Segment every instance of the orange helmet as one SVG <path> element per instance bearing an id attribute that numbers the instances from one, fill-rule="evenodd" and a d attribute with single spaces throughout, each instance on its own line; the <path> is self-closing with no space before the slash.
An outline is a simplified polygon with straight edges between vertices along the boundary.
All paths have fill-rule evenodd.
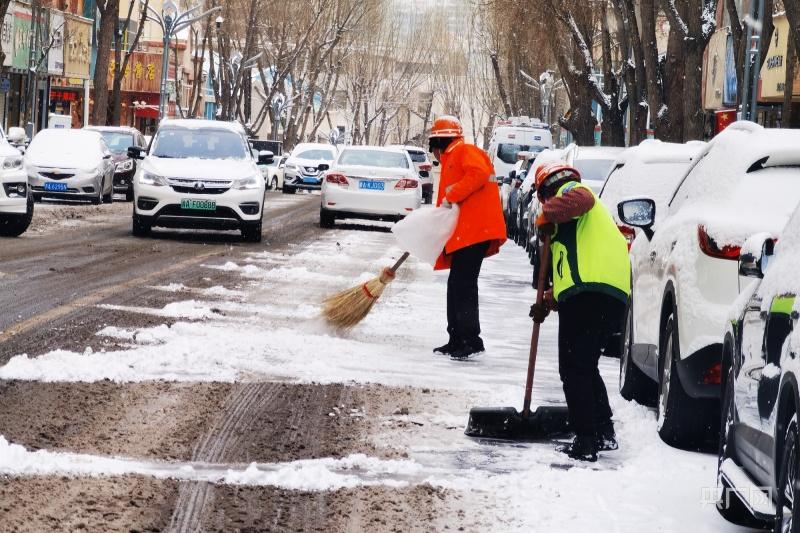
<path id="1" fill-rule="evenodd" d="M 453 116 L 442 116 L 434 120 L 429 138 L 444 138 L 463 137 L 463 129 L 459 119 Z"/>
<path id="2" fill-rule="evenodd" d="M 544 189 L 553 187 L 554 185 L 568 181 L 580 181 L 581 177 L 579 171 L 570 165 L 562 162 L 551 162 L 540 165 L 536 171 L 535 178 L 535 186 L 540 198 Z"/>

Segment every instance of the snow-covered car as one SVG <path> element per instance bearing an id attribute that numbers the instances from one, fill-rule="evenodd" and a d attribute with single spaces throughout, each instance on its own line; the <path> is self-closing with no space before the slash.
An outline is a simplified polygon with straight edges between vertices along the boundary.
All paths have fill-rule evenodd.
<path id="1" fill-rule="evenodd" d="M 293 194 L 298 190 L 319 190 L 322 185 L 322 173 L 318 167 L 322 164 L 330 165 L 336 157 L 337 153 L 336 147 L 332 145 L 316 143 L 301 143 L 294 148 L 286 161 L 284 169 L 284 181 L 282 189 L 284 194 Z"/>
<path id="2" fill-rule="evenodd" d="M 743 246 L 738 265 L 740 279 L 746 287 L 731 309 L 723 341 L 721 377 L 722 395 L 722 422 L 718 452 L 718 486 L 721 497 L 716 508 L 730 521 L 743 525 L 766 526 L 780 532 L 797 531 L 798 507 L 794 505 L 800 474 L 800 432 L 798 424 L 800 408 L 800 333 L 796 327 L 800 311 L 800 285 L 797 273 L 800 268 L 800 209 L 797 209 L 777 241 L 771 233 L 754 234 Z"/>
<path id="3" fill-rule="evenodd" d="M 130 127 L 102 126 L 91 126 L 83 129 L 90 131 L 96 131 L 101 134 L 112 154 L 112 159 L 115 166 L 113 182 L 114 193 L 125 194 L 127 201 L 133 201 L 133 188 L 132 181 L 136 171 L 136 160 L 129 157 L 127 151 L 128 146 L 138 146 L 146 149 L 147 145 L 143 135 L 137 129 Z"/>
<path id="4" fill-rule="evenodd" d="M 16 237 L 24 233 L 30 225 L 33 216 L 34 206 L 33 196 L 29 192 L 27 175 L 23 167 L 23 158 L 18 150 L 9 144 L 0 128 L 0 236 L 9 237 Z"/>
<path id="5" fill-rule="evenodd" d="M 285 166 L 288 156 L 284 155 L 267 167 L 268 171 L 268 179 L 267 183 L 268 189 L 275 190 L 282 189 L 284 182 L 284 172 Z"/>
<path id="6" fill-rule="evenodd" d="M 404 149 L 408 153 L 420 179 L 422 191 L 423 202 L 427 204 L 432 203 L 433 195 L 433 178 L 431 174 L 433 166 L 425 149 L 419 147 L 406 145 L 395 145 L 392 147 Z"/>
<path id="7" fill-rule="evenodd" d="M 230 230 L 240 230 L 245 241 L 260 242 L 262 237 L 262 223 L 265 186 L 256 161 L 252 156 L 242 125 L 220 121 L 175 119 L 162 121 L 148 150 L 135 146 L 129 148 L 130 157 L 141 159 L 134 181 L 134 203 L 132 230 L 135 236 L 147 236 L 154 227 Z M 270 163 L 270 157 L 259 155 L 259 163 Z"/>
<path id="8" fill-rule="evenodd" d="M 99 132 L 80 129 L 45 129 L 35 135 L 24 155 L 24 164 L 32 194 L 37 201 L 45 196 L 55 198 L 74 200 L 88 200 L 95 204 L 113 202 L 113 185 L 115 165 L 112 154 Z"/>
<path id="9" fill-rule="evenodd" d="M 717 437 L 722 353 L 721 333 L 727 321 L 728 309 L 742 288 L 737 267 L 741 247 L 747 237 L 758 232 L 777 233 L 786 223 L 800 198 L 800 131 L 765 129 L 752 123 L 740 122 L 732 125 L 706 145 L 692 162 L 661 215 L 653 198 L 627 199 L 618 206 L 621 222 L 640 229 L 631 247 L 633 291 L 627 315 L 620 371 L 620 390 L 623 397 L 646 403 L 657 399 L 657 427 L 662 440 L 678 447 L 695 447 Z"/>
<path id="10" fill-rule="evenodd" d="M 420 207 L 422 199 L 420 181 L 415 168 L 407 152 L 401 149 L 370 146 L 358 147 L 345 147 L 332 166 L 321 164 L 321 169 L 325 173 L 321 196 L 320 227 L 332 228 L 337 218 L 352 218 L 393 221 L 399 220 Z"/>
<path id="11" fill-rule="evenodd" d="M 677 185 L 684 176 L 690 164 L 704 146 L 705 142 L 693 141 L 685 144 L 671 143 L 647 139 L 637 146 L 632 147 L 621 153 L 614 163 L 612 169 L 599 194 L 599 198 L 609 210 L 618 227 L 630 246 L 635 238 L 636 232 L 633 228 L 620 221 L 617 207 L 620 201 L 628 198 L 646 196 L 655 201 L 657 215 L 662 216 L 669 200 Z"/>

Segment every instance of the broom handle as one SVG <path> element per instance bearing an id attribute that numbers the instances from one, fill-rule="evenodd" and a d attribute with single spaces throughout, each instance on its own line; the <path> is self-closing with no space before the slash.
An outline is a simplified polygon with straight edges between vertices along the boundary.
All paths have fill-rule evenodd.
<path id="1" fill-rule="evenodd" d="M 390 269 L 393 275 L 399 268 L 408 258 L 410 256 L 410 252 L 404 252 L 403 254 L 398 260 Z"/>
<path id="2" fill-rule="evenodd" d="M 532 330 L 527 377 L 522 416 L 530 416 L 530 409 L 535 368 L 538 346 L 540 327 L 540 323 L 534 322 Z M 550 235 L 545 235 L 540 248 L 539 274 L 538 279 L 536 303 L 540 305 L 543 301 L 547 276 L 549 270 L 550 242 Z"/>

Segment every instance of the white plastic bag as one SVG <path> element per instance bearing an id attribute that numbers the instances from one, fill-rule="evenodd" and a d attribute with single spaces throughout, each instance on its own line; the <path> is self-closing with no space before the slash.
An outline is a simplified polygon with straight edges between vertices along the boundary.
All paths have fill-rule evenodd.
<path id="1" fill-rule="evenodd" d="M 449 208 L 424 208 L 416 210 L 394 225 L 392 229 L 396 239 L 400 246 L 417 258 L 434 266 L 437 259 L 442 252 L 447 242 L 454 233 L 459 218 L 459 209 L 456 204 Z"/>

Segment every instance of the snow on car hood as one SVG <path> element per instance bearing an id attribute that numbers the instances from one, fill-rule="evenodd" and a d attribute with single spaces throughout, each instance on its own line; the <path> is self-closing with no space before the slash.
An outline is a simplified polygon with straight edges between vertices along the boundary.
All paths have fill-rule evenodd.
<path id="1" fill-rule="evenodd" d="M 21 155 L 19 150 L 15 148 L 8 143 L 4 141 L 0 141 L 0 157 L 18 156 Z"/>
<path id="2" fill-rule="evenodd" d="M 170 158 L 146 157 L 144 166 L 146 170 L 165 177 L 175 177 L 205 179 L 237 179 L 260 174 L 256 168 L 254 160 L 248 159 L 216 159 L 182 158 L 168 159 Z"/>
<path id="3" fill-rule="evenodd" d="M 349 176 L 377 177 L 388 178 L 417 178 L 416 174 L 410 169 L 376 167 L 356 165 L 337 165 L 331 170 L 343 173 Z"/>
<path id="4" fill-rule="evenodd" d="M 800 296 L 800 278 L 797 274 L 797 266 L 800 261 L 800 207 L 794 211 L 789 221 L 779 234 L 775 235 L 778 239 L 775 248 L 775 254 L 769 260 L 765 276 L 759 287 L 758 291 L 762 298 L 762 308 L 769 308 L 774 297 L 789 294 Z M 800 297 L 795 303 L 795 310 L 800 304 Z"/>

